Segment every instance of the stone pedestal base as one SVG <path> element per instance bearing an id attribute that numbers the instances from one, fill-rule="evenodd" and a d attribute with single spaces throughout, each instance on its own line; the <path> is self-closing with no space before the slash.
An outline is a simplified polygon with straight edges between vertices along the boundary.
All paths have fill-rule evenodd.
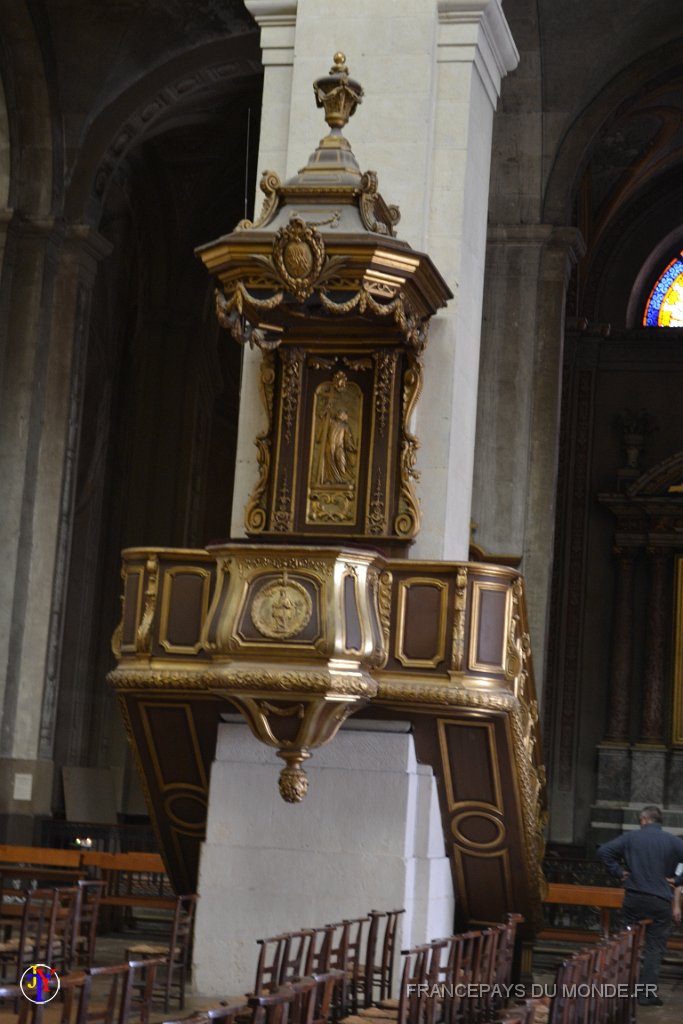
<path id="1" fill-rule="evenodd" d="M 683 809 L 683 750 L 673 750 L 670 755 L 669 769 L 667 783 L 667 805 L 672 808 L 679 808 Z"/>
<path id="2" fill-rule="evenodd" d="M 666 773 L 666 748 L 650 748 L 634 746 L 631 753 L 631 784 L 630 799 L 632 803 L 651 804 L 661 807 L 664 802 Z"/>
<path id="3" fill-rule="evenodd" d="M 598 764 L 597 799 L 598 803 L 616 803 L 621 804 L 629 801 L 630 777 L 630 749 L 628 745 L 620 746 L 604 744 L 597 747 Z"/>
<path id="4" fill-rule="evenodd" d="M 340 732 L 333 743 L 318 750 L 307 766 L 310 790 L 301 804 L 285 805 L 278 792 L 276 781 L 279 764 L 274 751 L 259 743 L 244 724 L 225 724 L 219 728 L 216 758 L 212 768 L 207 835 L 201 858 L 193 969 L 194 989 L 204 997 L 244 993 L 252 987 L 258 951 L 256 940 L 297 928 L 315 926 L 364 915 L 371 909 L 406 908 L 397 945 L 399 950 L 453 930 L 454 903 L 450 867 L 445 854 L 436 789 L 431 770 L 416 764 L 412 736 L 404 731 L 380 731 L 377 722 L 369 729 L 354 721 Z"/>

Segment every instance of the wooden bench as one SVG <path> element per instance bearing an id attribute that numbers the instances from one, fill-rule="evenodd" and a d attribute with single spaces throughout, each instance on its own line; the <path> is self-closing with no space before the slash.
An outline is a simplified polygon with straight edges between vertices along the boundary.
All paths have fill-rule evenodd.
<path id="1" fill-rule="evenodd" d="M 599 913 L 599 930 L 562 928 L 543 928 L 537 933 L 536 940 L 562 940 L 568 942 L 587 943 L 597 943 L 610 934 L 611 928 L 611 911 L 623 907 L 624 891 L 621 887 L 596 886 L 568 883 L 549 883 L 544 902 L 550 904 L 558 904 L 570 906 L 582 906 L 595 908 Z M 668 939 L 667 949 L 683 950 L 683 935 L 674 935 Z"/>
<path id="2" fill-rule="evenodd" d="M 123 920 L 132 925 L 134 908 L 163 911 L 171 913 L 175 910 L 176 898 L 171 889 L 162 858 L 158 853 L 110 853 L 94 851 L 83 851 L 81 855 L 82 865 L 88 872 L 104 881 L 106 888 L 99 906 L 104 909 L 104 918 L 109 927 L 119 927 Z"/>
<path id="3" fill-rule="evenodd" d="M 8 885 L 8 881 L 20 881 L 19 889 L 29 887 L 34 881 L 38 886 L 49 885 L 74 885 L 78 879 L 85 877 L 86 871 L 81 862 L 81 852 L 77 851 L 0 844 L 0 895 L 5 896 L 17 895 L 17 887 Z"/>

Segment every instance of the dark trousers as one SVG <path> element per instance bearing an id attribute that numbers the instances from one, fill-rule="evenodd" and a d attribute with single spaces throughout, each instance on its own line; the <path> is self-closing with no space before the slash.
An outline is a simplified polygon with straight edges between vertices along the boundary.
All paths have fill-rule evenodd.
<path id="1" fill-rule="evenodd" d="M 645 919 L 650 919 L 652 923 L 648 925 L 645 936 L 643 956 L 640 975 L 640 984 L 657 985 L 662 960 L 672 923 L 672 906 L 670 901 L 649 894 L 633 892 L 626 890 L 624 898 L 623 911 L 626 924 L 634 924 Z"/>

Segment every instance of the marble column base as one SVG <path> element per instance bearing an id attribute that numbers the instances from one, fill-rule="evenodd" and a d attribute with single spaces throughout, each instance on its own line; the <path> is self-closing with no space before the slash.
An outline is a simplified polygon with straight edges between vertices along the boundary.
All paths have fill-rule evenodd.
<path id="1" fill-rule="evenodd" d="M 602 744 L 597 747 L 598 763 L 597 796 L 597 803 L 621 804 L 630 802 L 630 793 L 631 768 L 630 763 L 631 753 L 629 745 L 620 746 L 609 744 Z"/>
<path id="2" fill-rule="evenodd" d="M 673 750 L 670 754 L 670 758 L 667 785 L 667 806 L 673 808 L 683 808 L 683 750 Z"/>
<path id="3" fill-rule="evenodd" d="M 665 793 L 666 765 L 667 752 L 665 748 L 650 748 L 634 746 L 631 753 L 631 784 L 630 799 L 631 803 L 653 804 L 661 807 L 664 802 Z"/>

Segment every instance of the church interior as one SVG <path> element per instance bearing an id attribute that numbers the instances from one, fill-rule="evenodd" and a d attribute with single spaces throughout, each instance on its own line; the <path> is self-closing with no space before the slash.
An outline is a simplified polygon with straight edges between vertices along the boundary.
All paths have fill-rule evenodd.
<path id="1" fill-rule="evenodd" d="M 3 844 L 71 847 L 87 823 L 104 851 L 129 834 L 136 848 L 161 853 L 174 893 L 198 893 L 193 980 L 203 993 L 242 990 L 259 936 L 383 908 L 404 906 L 402 947 L 519 912 L 526 941 L 548 925 L 547 883 L 608 884 L 595 857 L 596 845 L 635 825 L 644 803 L 662 807 L 666 829 L 683 835 L 683 259 L 683 77 L 676 14 L 665 0 L 571 4 L 540 0 L 0 0 L 0 831 Z"/>

